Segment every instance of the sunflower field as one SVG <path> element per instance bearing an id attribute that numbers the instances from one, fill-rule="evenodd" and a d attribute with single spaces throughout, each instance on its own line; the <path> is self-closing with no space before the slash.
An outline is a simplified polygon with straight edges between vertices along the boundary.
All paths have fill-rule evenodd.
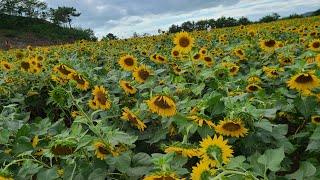
<path id="1" fill-rule="evenodd" d="M 114 179 L 174 180 L 187 179 L 197 180 L 234 179 L 252 180 L 265 179 L 320 179 L 320 16 L 308 18 L 278 21 L 270 23 L 215 29 L 209 31 L 185 32 L 119 40 L 91 42 L 83 41 L 59 46 L 41 47 L 31 47 L 1 51 L 0 82 L 0 180 L 44 179 L 48 180 L 57 179 L 95 180 Z"/>

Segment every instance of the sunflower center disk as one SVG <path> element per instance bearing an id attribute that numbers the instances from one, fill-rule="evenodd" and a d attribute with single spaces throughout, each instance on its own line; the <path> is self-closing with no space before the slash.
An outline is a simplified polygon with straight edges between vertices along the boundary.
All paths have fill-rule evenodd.
<path id="1" fill-rule="evenodd" d="M 315 44 L 314 42 L 312 46 L 315 48 L 319 48 L 320 46 L 320 42 L 315 42 Z"/>
<path id="2" fill-rule="evenodd" d="M 188 38 L 186 37 L 182 37 L 179 41 L 180 46 L 184 47 L 188 47 L 188 46 L 190 42 Z"/>
<path id="3" fill-rule="evenodd" d="M 268 40 L 270 41 L 266 41 L 265 44 L 267 47 L 274 47 L 276 42 L 273 40 Z"/>
<path id="4" fill-rule="evenodd" d="M 227 123 L 223 125 L 223 129 L 225 129 L 229 131 L 238 131 L 236 130 L 240 129 L 240 125 L 238 124 L 236 124 L 232 122 L 227 122 Z"/>
<path id="5" fill-rule="evenodd" d="M 171 107 L 164 99 L 164 98 L 160 96 L 160 97 L 157 98 L 154 102 L 154 104 L 162 109 L 170 109 Z"/>
<path id="6" fill-rule="evenodd" d="M 133 88 L 130 84 L 126 83 L 125 84 L 125 85 L 128 89 L 133 90 Z"/>
<path id="7" fill-rule="evenodd" d="M 177 51 L 173 51 L 173 55 L 176 56 L 180 55 L 179 54 L 179 52 Z"/>
<path id="8" fill-rule="evenodd" d="M 309 75 L 305 75 L 303 74 L 299 76 L 295 79 L 295 82 L 300 83 L 306 83 L 314 81 L 313 80 L 312 76 L 308 74 Z"/>
<path id="9" fill-rule="evenodd" d="M 126 65 L 131 66 L 135 63 L 134 62 L 132 58 L 126 58 L 124 61 Z"/>
<path id="10" fill-rule="evenodd" d="M 74 75 L 73 77 L 75 81 L 79 84 L 84 85 L 85 83 L 85 82 L 82 77 L 81 77 L 78 75 Z"/>
<path id="11" fill-rule="evenodd" d="M 237 52 L 241 55 L 243 55 L 243 52 L 240 50 Z"/>
<path id="12" fill-rule="evenodd" d="M 108 150 L 104 147 L 100 146 L 98 149 L 98 151 L 102 154 L 109 154 Z"/>
<path id="13" fill-rule="evenodd" d="M 71 73 L 71 72 L 67 70 L 66 69 L 64 66 L 60 66 L 57 68 L 62 74 L 67 75 Z"/>
<path id="14" fill-rule="evenodd" d="M 320 117 L 315 117 L 314 120 L 316 122 L 320 122 Z"/>
<path id="15" fill-rule="evenodd" d="M 100 91 L 98 92 L 97 93 L 97 100 L 103 105 L 105 105 L 107 100 L 104 94 Z"/>
<path id="16" fill-rule="evenodd" d="M 128 118 L 130 122 L 134 124 L 138 124 L 137 118 L 135 117 L 129 113 L 128 114 Z"/>
<path id="17" fill-rule="evenodd" d="M 207 62 L 212 62 L 212 59 L 210 57 L 206 57 L 203 59 Z"/>
<path id="18" fill-rule="evenodd" d="M 163 176 L 159 178 L 152 178 L 155 180 L 174 180 L 177 178 L 173 178 L 169 176 Z"/>
<path id="19" fill-rule="evenodd" d="M 249 90 L 254 91 L 256 91 L 260 89 L 256 86 L 252 85 L 249 87 Z"/>
<path id="20" fill-rule="evenodd" d="M 52 147 L 52 149 L 51 149 L 53 154 L 55 155 L 59 155 L 57 156 L 61 155 L 61 156 L 65 155 L 69 155 L 73 153 L 74 149 L 74 148 L 62 145 L 59 145 Z"/>
<path id="21" fill-rule="evenodd" d="M 138 72 L 140 78 L 144 80 L 146 80 L 149 76 L 149 72 L 143 69 Z"/>

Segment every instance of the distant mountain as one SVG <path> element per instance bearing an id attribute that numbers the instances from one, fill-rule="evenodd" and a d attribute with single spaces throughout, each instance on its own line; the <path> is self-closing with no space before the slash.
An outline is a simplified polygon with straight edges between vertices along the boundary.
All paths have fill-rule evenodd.
<path id="1" fill-rule="evenodd" d="M 307 17 L 312 15 L 315 11 L 310 11 L 312 12 L 308 12 L 301 14 L 303 17 Z"/>

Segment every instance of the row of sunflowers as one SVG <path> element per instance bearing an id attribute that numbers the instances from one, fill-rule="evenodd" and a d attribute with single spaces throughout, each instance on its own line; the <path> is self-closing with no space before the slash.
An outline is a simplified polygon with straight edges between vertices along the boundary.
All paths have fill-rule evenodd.
<path id="1" fill-rule="evenodd" d="M 75 43 L 48 47 L 31 47 L 1 51 L 0 82 L 0 180 L 27 179 L 133 179 L 158 180 L 189 179 L 195 180 L 234 179 L 320 179 L 320 173 L 320 45 L 319 16 L 301 19 L 285 20 L 268 23 L 192 32 L 183 32 L 146 37 L 138 37 L 120 40 L 89 42 L 83 40 Z"/>

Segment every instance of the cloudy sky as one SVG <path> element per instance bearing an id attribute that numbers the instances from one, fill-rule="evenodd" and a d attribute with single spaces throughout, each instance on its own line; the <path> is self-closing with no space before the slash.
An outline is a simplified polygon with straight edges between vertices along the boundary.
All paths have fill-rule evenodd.
<path id="1" fill-rule="evenodd" d="M 266 15 L 276 12 L 283 17 L 295 13 L 299 14 L 320 9 L 319 0 L 234 0 L 41 0 L 48 3 L 48 6 L 54 8 L 61 6 L 75 7 L 81 13 L 80 17 L 74 18 L 73 25 L 75 27 L 89 28 L 94 30 L 96 36 L 100 38 L 111 32 L 118 37 L 123 38 L 131 37 L 134 31 L 140 34 L 146 33 L 153 34 L 157 34 L 158 29 L 167 30 L 173 24 L 180 24 L 189 20 L 216 19 L 222 16 L 229 17 L 239 18 L 243 16 L 247 17 L 251 20 L 257 20 Z"/>

